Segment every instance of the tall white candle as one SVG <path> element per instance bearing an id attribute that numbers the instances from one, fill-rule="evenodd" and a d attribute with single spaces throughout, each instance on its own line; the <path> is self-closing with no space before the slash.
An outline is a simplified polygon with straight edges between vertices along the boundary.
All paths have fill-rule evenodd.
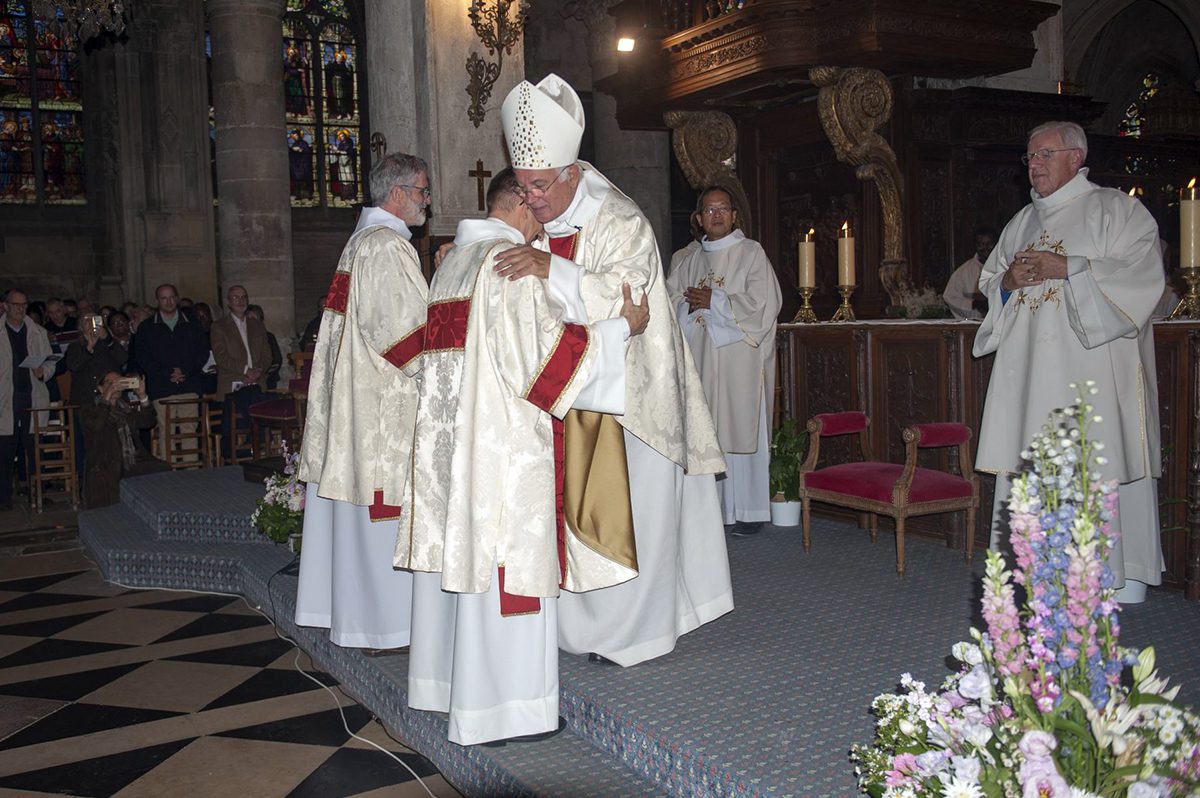
<path id="1" fill-rule="evenodd" d="M 1180 189 L 1180 268 L 1200 268 L 1200 190 L 1195 183 L 1197 178 L 1193 177 L 1186 188 Z"/>
<path id="2" fill-rule="evenodd" d="M 799 243 L 798 254 L 798 288 L 815 288 L 815 229 L 810 228 Z"/>
<path id="3" fill-rule="evenodd" d="M 849 220 L 846 220 L 838 234 L 838 286 L 856 286 L 854 239 L 850 225 Z"/>

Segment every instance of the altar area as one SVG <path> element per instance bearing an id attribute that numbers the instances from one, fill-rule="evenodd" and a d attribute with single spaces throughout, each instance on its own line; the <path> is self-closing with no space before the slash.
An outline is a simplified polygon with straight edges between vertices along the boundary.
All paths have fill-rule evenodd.
<path id="1" fill-rule="evenodd" d="M 780 324 L 778 333 L 779 381 L 779 417 L 803 422 L 816 413 L 860 409 L 871 418 L 870 439 L 876 459 L 903 463 L 905 450 L 900 431 L 912 422 L 957 421 L 970 426 L 977 441 L 993 358 L 974 359 L 971 353 L 978 322 L 943 320 L 876 320 L 817 324 Z M 1200 600 L 1200 323 L 1193 321 L 1157 321 L 1154 330 L 1163 450 L 1163 477 L 1159 484 L 1165 566 L 1163 586 L 1183 591 L 1187 599 Z M 941 538 L 951 547 L 962 549 L 966 541 L 961 514 L 914 518 L 908 527 L 912 532 Z M 983 489 L 975 534 L 977 552 L 988 546 L 993 477 L 983 473 Z M 948 456 L 931 452 L 922 456 L 946 458 L 922 463 L 945 471 L 951 468 Z M 846 443 L 830 440 L 828 447 L 834 458 L 847 456 Z"/>

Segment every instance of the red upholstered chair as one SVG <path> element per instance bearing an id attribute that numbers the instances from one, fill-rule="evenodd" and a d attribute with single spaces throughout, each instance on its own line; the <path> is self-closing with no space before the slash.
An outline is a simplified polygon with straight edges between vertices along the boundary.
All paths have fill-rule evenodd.
<path id="1" fill-rule="evenodd" d="M 970 450 L 971 429 L 958 423 L 915 424 L 902 430 L 907 455 L 903 465 L 872 460 L 867 433 L 869 418 L 860 412 L 818 414 L 807 423 L 810 439 L 809 454 L 801 468 L 800 485 L 804 549 L 810 551 L 810 503 L 816 501 L 851 508 L 868 514 L 871 540 L 875 542 L 879 513 L 895 518 L 898 574 L 905 573 L 904 535 L 906 517 L 965 510 L 967 524 L 966 561 L 973 559 L 975 515 L 979 504 L 979 478 L 974 474 Z M 859 433 L 863 460 L 820 468 L 816 468 L 822 437 Z M 959 475 L 917 466 L 918 448 L 957 446 L 959 453 Z"/>

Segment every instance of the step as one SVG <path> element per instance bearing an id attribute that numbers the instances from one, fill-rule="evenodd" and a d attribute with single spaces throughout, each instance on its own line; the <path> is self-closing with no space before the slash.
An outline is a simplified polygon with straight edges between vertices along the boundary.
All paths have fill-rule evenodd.
<path id="1" fill-rule="evenodd" d="M 245 482 L 240 466 L 228 466 L 223 468 L 165 472 L 122 480 L 120 484 L 121 501 L 162 541 L 205 541 L 273 545 L 249 520 L 257 501 L 266 493 L 263 485 Z"/>

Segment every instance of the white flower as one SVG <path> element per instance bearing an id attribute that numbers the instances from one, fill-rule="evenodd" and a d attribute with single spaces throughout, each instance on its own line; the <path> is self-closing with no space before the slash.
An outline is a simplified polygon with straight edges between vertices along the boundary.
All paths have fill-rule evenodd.
<path id="1" fill-rule="evenodd" d="M 902 734 L 913 738 L 917 732 L 917 727 L 909 720 L 905 718 L 900 720 L 898 726 Z"/>
<path id="2" fill-rule="evenodd" d="M 1165 784 L 1157 782 L 1153 783 L 1142 781 L 1138 781 L 1130 785 L 1127 794 L 1127 798 L 1170 798 L 1170 791 Z"/>
<path id="3" fill-rule="evenodd" d="M 1075 787 L 1070 787 L 1070 798 L 1101 798 L 1100 796 L 1085 790 Z"/>
<path id="4" fill-rule="evenodd" d="M 984 748 L 992 737 L 992 732 L 990 728 L 982 724 L 970 724 L 965 728 L 964 738 L 967 742 L 979 748 Z"/>
<path id="5" fill-rule="evenodd" d="M 980 666 L 983 662 L 983 657 L 982 652 L 978 646 L 972 643 L 963 641 L 955 644 L 952 648 L 952 653 L 955 659 L 970 666 Z"/>
<path id="6" fill-rule="evenodd" d="M 993 696 L 993 689 L 991 676 L 986 667 L 981 664 L 973 667 L 960 681 L 957 689 L 960 695 L 971 700 L 977 700 L 986 706 L 991 703 Z"/>
<path id="7" fill-rule="evenodd" d="M 888 787 L 882 795 L 882 798 L 917 798 L 917 795 L 912 787 L 907 785 L 898 787 Z"/>
<path id="8" fill-rule="evenodd" d="M 955 777 L 967 781 L 977 781 L 981 772 L 982 764 L 978 757 L 974 756 L 967 757 L 955 756 L 951 759 L 954 770 Z"/>
<path id="9" fill-rule="evenodd" d="M 941 796 L 944 798 L 983 798 L 983 793 L 977 782 L 962 779 L 956 776 L 942 787 Z"/>

